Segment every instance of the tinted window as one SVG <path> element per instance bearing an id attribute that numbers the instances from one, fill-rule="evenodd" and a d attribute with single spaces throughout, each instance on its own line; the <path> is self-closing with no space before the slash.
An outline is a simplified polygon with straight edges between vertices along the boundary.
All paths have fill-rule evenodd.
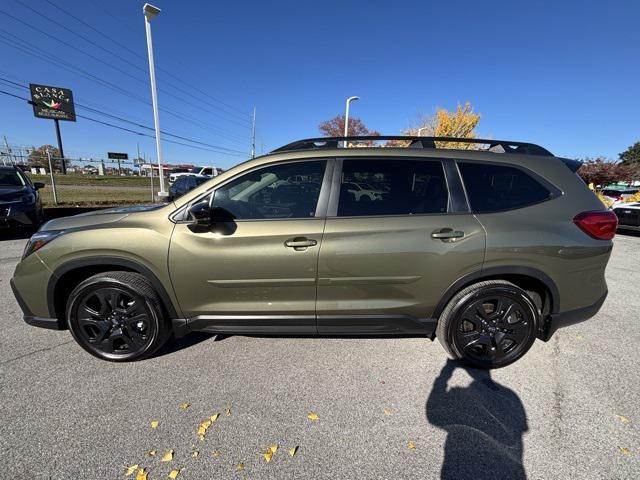
<path id="1" fill-rule="evenodd" d="M 326 161 L 310 161 L 308 162 L 296 162 L 265 167 L 242 176 L 216 190 L 213 205 L 224 208 L 230 212 L 238 219 L 314 218 L 326 164 Z"/>
<path id="2" fill-rule="evenodd" d="M 25 182 L 19 173 L 14 170 L 4 169 L 0 171 L 0 185 L 5 186 L 24 186 Z"/>
<path id="3" fill-rule="evenodd" d="M 476 163 L 459 163 L 460 169 L 472 210 L 479 213 L 512 209 L 543 201 L 550 198 L 551 192 L 534 178 L 520 169 L 508 166 Z"/>
<path id="4" fill-rule="evenodd" d="M 447 211 L 448 195 L 442 164 L 438 161 L 428 161 L 392 159 L 388 160 L 344 160 L 338 210 L 338 216 L 397 215 L 435 213 L 443 213 Z"/>

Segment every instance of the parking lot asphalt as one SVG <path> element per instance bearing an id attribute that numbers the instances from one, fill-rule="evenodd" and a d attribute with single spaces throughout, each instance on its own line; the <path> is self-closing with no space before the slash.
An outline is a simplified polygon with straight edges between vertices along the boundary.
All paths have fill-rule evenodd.
<path id="1" fill-rule="evenodd" d="M 430 478 L 640 479 L 640 318 L 640 236 L 618 235 L 607 272 L 610 294 L 599 314 L 589 321 L 560 330 L 549 343 L 537 342 L 526 356 L 513 365 L 490 373 L 463 369 L 448 361 L 439 343 L 421 339 L 278 338 L 193 334 L 167 347 L 150 360 L 120 365 L 95 359 L 74 343 L 68 331 L 48 331 L 25 325 L 8 283 L 24 246 L 25 239 L 0 240 L 0 478 L 12 479 L 125 479 L 126 468 L 136 464 L 147 469 L 149 479 L 166 479 L 172 469 L 180 470 L 178 479 L 241 478 L 365 479 Z M 207 430 L 203 440 L 197 437 L 199 423 L 215 414 L 221 414 Z M 276 443 L 279 448 L 267 464 L 262 454 Z M 164 452 L 174 450 L 171 462 L 160 462 Z M 294 457 L 287 450 L 298 446 Z"/>

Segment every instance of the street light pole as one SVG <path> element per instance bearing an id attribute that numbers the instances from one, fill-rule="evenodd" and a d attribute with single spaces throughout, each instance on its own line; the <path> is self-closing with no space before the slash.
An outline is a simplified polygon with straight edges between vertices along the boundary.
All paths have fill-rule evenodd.
<path id="1" fill-rule="evenodd" d="M 255 159 L 256 150 L 256 146 L 255 142 L 256 136 L 256 109 L 254 105 L 252 120 L 252 142 L 251 157 Z"/>
<path id="2" fill-rule="evenodd" d="M 422 136 L 421 134 L 422 130 L 424 130 L 428 128 L 429 127 L 420 127 L 419 129 L 418 127 L 418 132 L 417 136 Z"/>
<path id="3" fill-rule="evenodd" d="M 344 132 L 344 136 L 348 138 L 349 120 L 349 109 L 351 101 L 355 101 L 359 100 L 359 96 L 353 96 L 346 99 L 345 119 Z M 345 139 L 344 145 L 345 149 L 347 145 L 347 142 Z"/>
<path id="4" fill-rule="evenodd" d="M 160 9 L 150 4 L 146 3 L 143 8 L 143 14 L 144 12 L 149 65 L 152 99 L 155 131 L 157 155 L 158 166 L 159 170 L 159 183 L 160 189 L 158 196 L 162 197 L 167 196 L 165 189 L 164 180 L 161 145 L 158 105 L 156 86 L 155 71 L 150 21 L 160 13 Z"/>

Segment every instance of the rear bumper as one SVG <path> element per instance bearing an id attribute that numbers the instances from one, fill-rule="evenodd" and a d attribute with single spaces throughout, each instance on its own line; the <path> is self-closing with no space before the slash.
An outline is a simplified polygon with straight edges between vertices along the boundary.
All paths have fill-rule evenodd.
<path id="1" fill-rule="evenodd" d="M 579 323 L 587 320 L 597 314 L 605 300 L 608 292 L 605 292 L 594 304 L 581 308 L 550 315 L 540 338 L 544 341 L 548 341 L 550 339 L 557 329 Z"/>
<path id="2" fill-rule="evenodd" d="M 35 316 L 31 311 L 17 289 L 13 277 L 10 281 L 10 285 L 17 302 L 23 313 L 23 318 L 26 323 L 33 326 L 50 329 L 60 330 L 65 329 L 56 318 L 48 318 Z"/>

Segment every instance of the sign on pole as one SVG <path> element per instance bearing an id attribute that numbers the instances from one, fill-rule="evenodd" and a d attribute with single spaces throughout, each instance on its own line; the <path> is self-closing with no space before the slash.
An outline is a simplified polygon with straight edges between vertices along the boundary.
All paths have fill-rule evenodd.
<path id="1" fill-rule="evenodd" d="M 128 155 L 127 153 L 109 152 L 108 153 L 108 159 L 123 160 L 128 160 Z"/>
<path id="2" fill-rule="evenodd" d="M 34 115 L 39 118 L 69 121 L 76 121 L 76 117 L 72 92 L 70 89 L 34 84 L 30 84 L 30 89 Z"/>

